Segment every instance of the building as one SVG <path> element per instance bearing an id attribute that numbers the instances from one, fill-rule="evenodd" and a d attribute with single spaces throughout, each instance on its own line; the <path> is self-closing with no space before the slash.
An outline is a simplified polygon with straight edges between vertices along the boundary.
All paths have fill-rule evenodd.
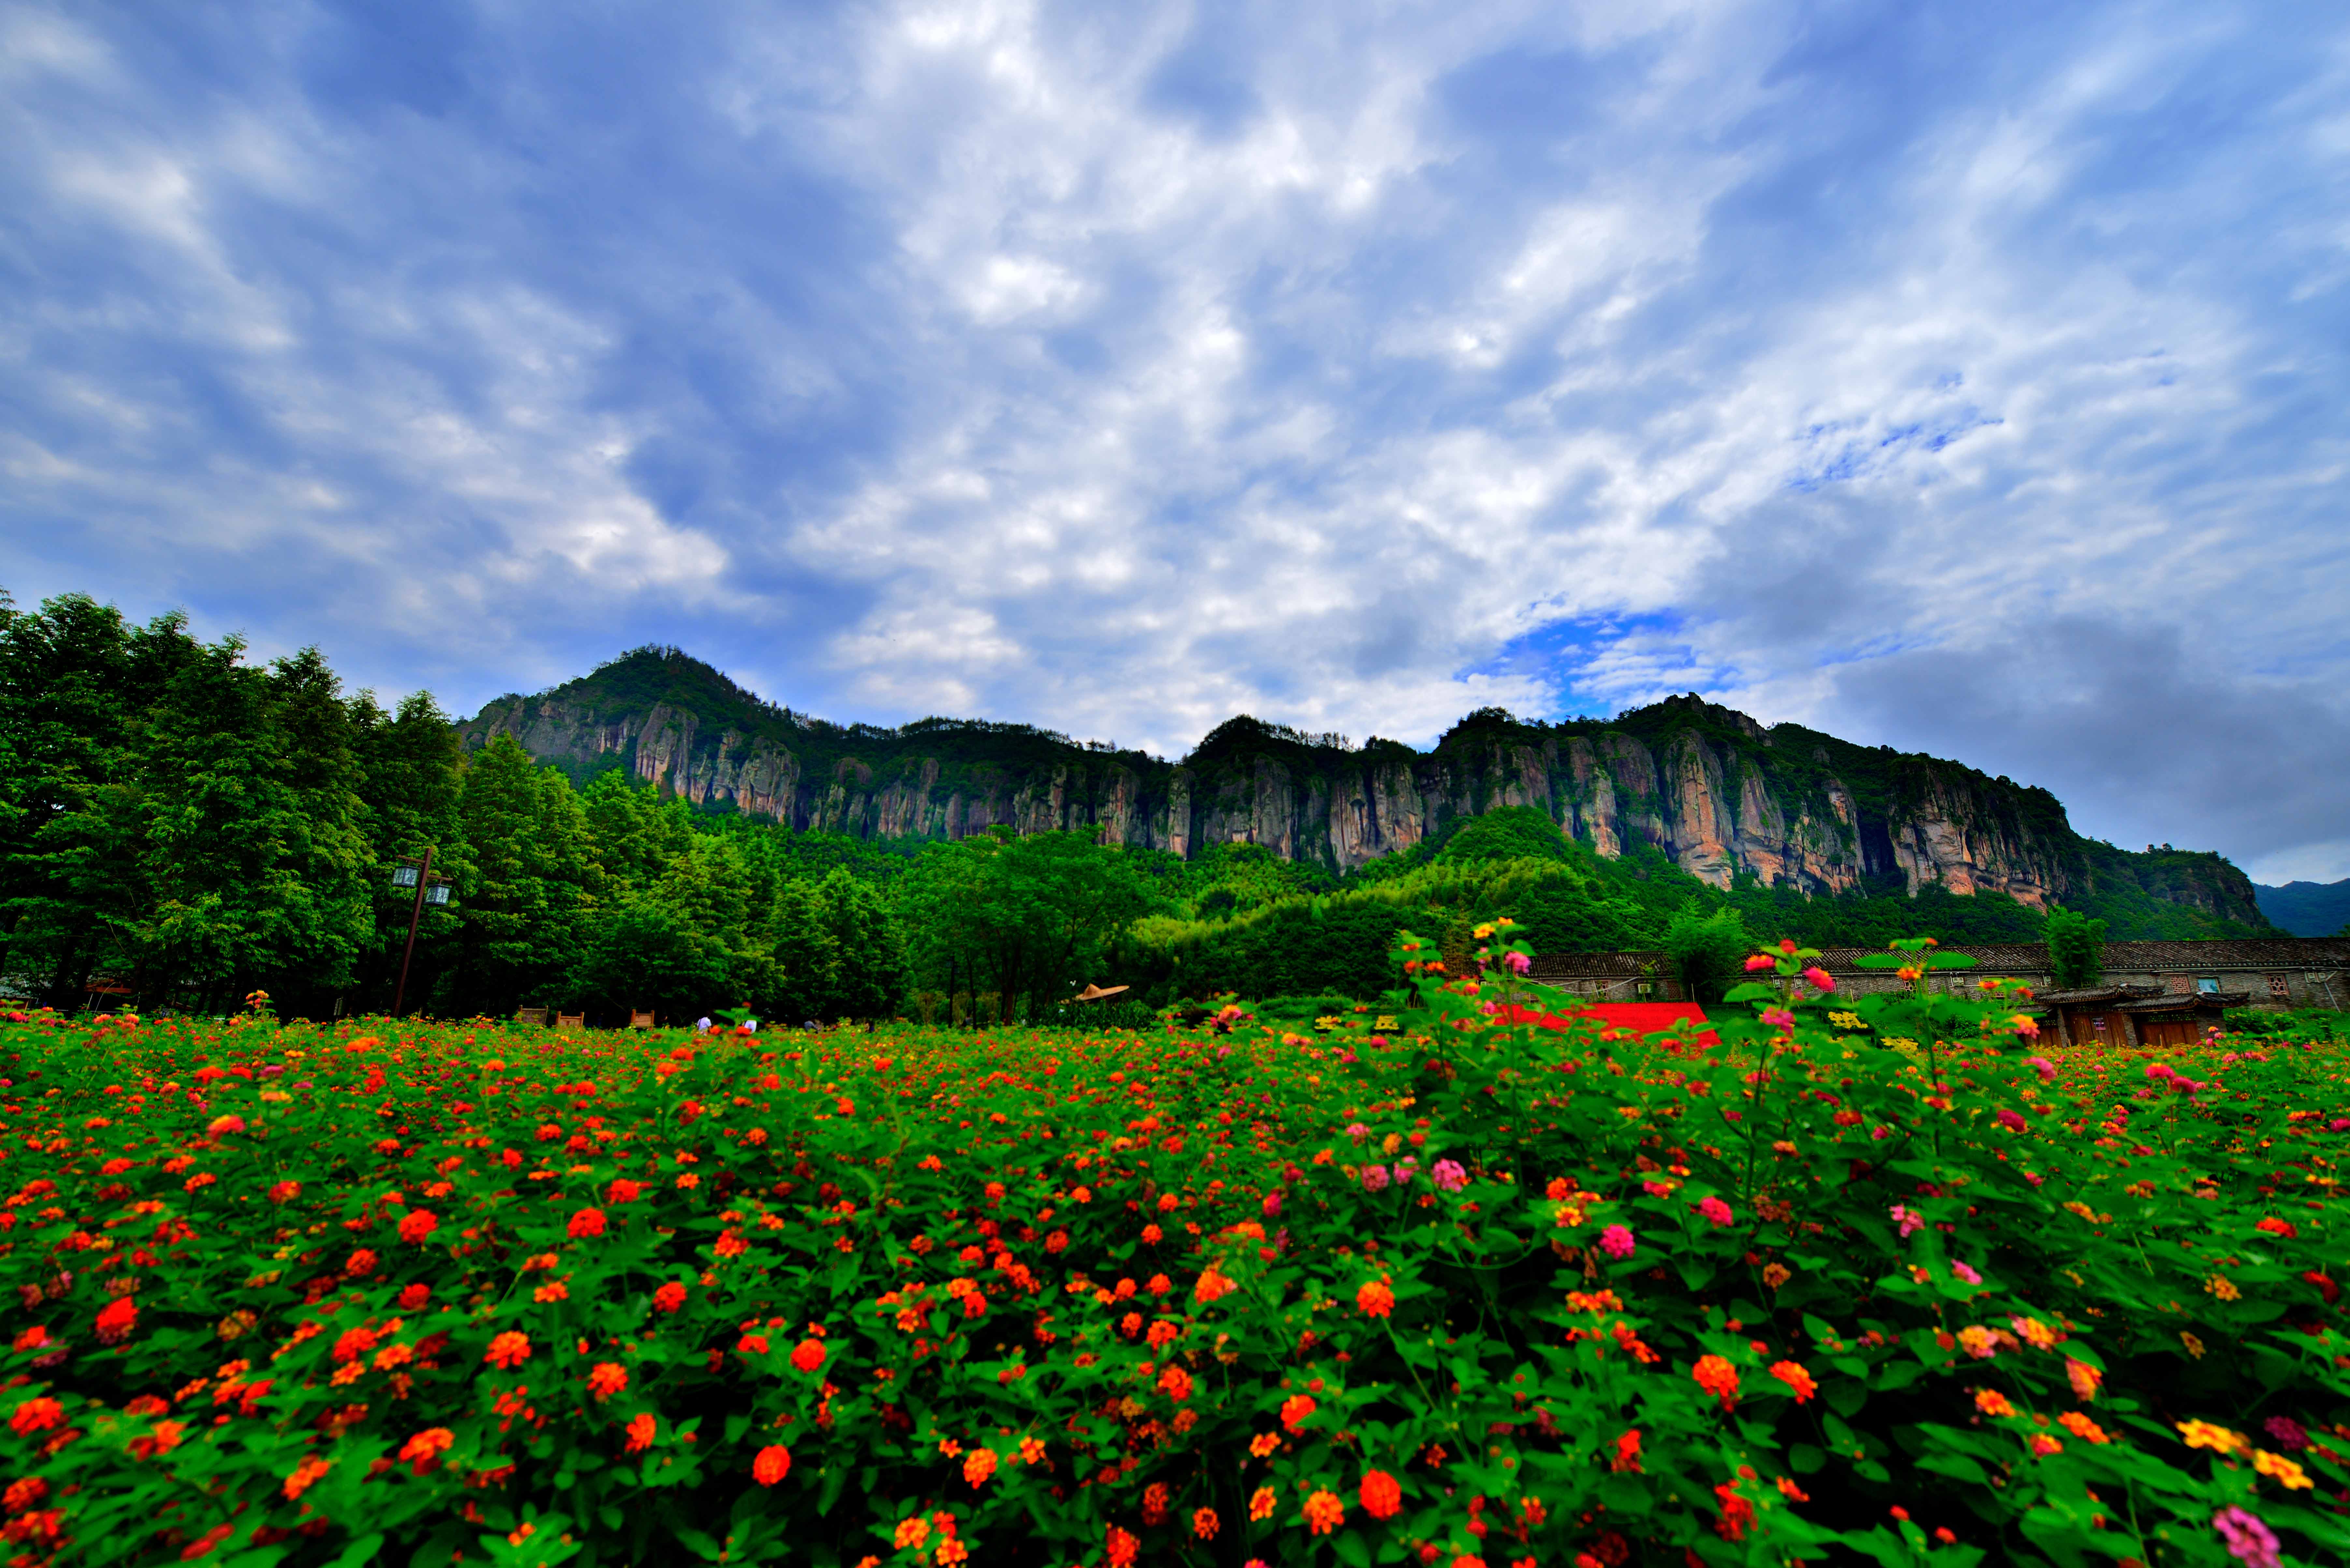
<path id="1" fill-rule="evenodd" d="M 2174 1002 L 2147 1006 L 2159 999 L 2203 998 L 2223 1006 L 2350 1008 L 2350 939 L 2280 937 L 2233 940 L 2110 942 L 2105 948 L 2100 992 L 2116 991 L 2106 1014 L 2126 1004 L 2133 1019 L 2179 1021 L 2211 1009 Z M 1661 952 L 1550 954 L 1535 957 L 1529 978 L 1599 1002 L 1684 1001 L 1669 956 Z M 1985 977 L 2022 980 L 2043 1002 L 2054 992 L 2047 947 L 2038 943 L 1946 944 L 1937 951 L 1972 957 L 1973 967 L 1935 972 L 1937 989 L 1964 988 Z M 1821 963 L 1846 993 L 1864 994 L 1905 987 L 1894 971 L 1860 967 L 1860 959 L 1884 957 L 1883 949 L 1835 948 L 1824 950 Z"/>
<path id="2" fill-rule="evenodd" d="M 2122 984 L 2034 993 L 2033 1003 L 2043 1034 L 2076 1045 L 2103 1044 L 2158 1047 L 2184 1046 L 2200 1040 L 2208 1029 L 2223 1026 L 2225 1008 L 2251 1005 L 2254 998 L 2249 991 L 2168 991 L 2157 984 Z"/>

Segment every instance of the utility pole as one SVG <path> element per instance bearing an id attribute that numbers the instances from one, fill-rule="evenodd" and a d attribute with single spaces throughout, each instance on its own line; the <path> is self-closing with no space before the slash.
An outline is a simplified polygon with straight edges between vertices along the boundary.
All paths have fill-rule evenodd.
<path id="1" fill-rule="evenodd" d="M 423 908 L 428 900 L 437 905 L 449 902 L 447 878 L 436 878 L 431 870 L 434 848 L 428 845 L 421 861 L 405 860 L 393 871 L 393 886 L 404 887 L 413 883 L 416 890 L 391 1015 L 396 1019 L 402 1012 L 405 989 Z"/>

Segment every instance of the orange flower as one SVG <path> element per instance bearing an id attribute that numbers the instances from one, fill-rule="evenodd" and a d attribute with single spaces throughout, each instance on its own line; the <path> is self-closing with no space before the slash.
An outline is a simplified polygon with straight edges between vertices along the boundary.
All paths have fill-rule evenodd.
<path id="1" fill-rule="evenodd" d="M 2078 1360 L 2068 1357 L 2066 1364 L 2067 1376 L 2075 1397 L 2084 1403 L 2093 1402 L 2102 1383 L 2104 1374 L 2100 1370 Z"/>
<path id="2" fill-rule="evenodd" d="M 1344 1521 L 1344 1514 L 1342 1501 L 1336 1494 L 1322 1489 L 1311 1494 L 1305 1503 L 1304 1516 L 1311 1532 L 1317 1535 L 1330 1532 Z"/>
<path id="3" fill-rule="evenodd" d="M 997 1467 L 999 1458 L 992 1449 L 981 1448 L 972 1450 L 963 1458 L 962 1473 L 967 1482 L 974 1488 L 980 1487 L 992 1477 Z"/>
<path id="4" fill-rule="evenodd" d="M 1202 1540 L 1211 1540 L 1216 1535 L 1219 1526 L 1219 1518 L 1211 1508 L 1202 1507 L 1195 1511 L 1192 1516 L 1192 1526 L 1196 1537 Z"/>
<path id="5" fill-rule="evenodd" d="M 1278 1434 L 1267 1432 L 1253 1438 L 1249 1445 L 1252 1455 L 1260 1459 L 1264 1458 L 1279 1446 L 1280 1438 Z"/>
<path id="6" fill-rule="evenodd" d="M 1359 1287 L 1355 1299 L 1358 1308 L 1368 1316 L 1384 1319 L 1391 1314 L 1395 1300 L 1391 1288 L 1383 1281 L 1370 1281 Z"/>
<path id="7" fill-rule="evenodd" d="M 653 1305 L 657 1310 L 665 1314 L 674 1314 L 684 1304 L 687 1294 L 686 1286 L 671 1281 L 661 1285 L 654 1293 Z"/>
<path id="8" fill-rule="evenodd" d="M 532 1348 L 525 1334 L 516 1331 L 504 1331 L 494 1337 L 484 1358 L 486 1363 L 510 1370 L 530 1357 Z"/>
<path id="9" fill-rule="evenodd" d="M 331 1462 L 315 1456 L 303 1460 L 284 1482 L 284 1494 L 290 1501 L 298 1500 L 302 1493 L 326 1474 Z"/>
<path id="10" fill-rule="evenodd" d="M 929 1537 L 931 1527 L 927 1519 L 919 1514 L 899 1521 L 895 1529 L 893 1542 L 897 1549 L 921 1548 Z"/>
<path id="11" fill-rule="evenodd" d="M 2093 1444 L 2104 1444 L 2110 1441 L 2110 1436 L 2093 1419 L 2082 1412 L 2065 1412 L 2057 1417 L 2058 1423 L 2077 1438 Z"/>
<path id="12" fill-rule="evenodd" d="M 454 1443 L 454 1433 L 449 1428 L 435 1428 L 423 1430 L 410 1438 L 398 1454 L 398 1459 L 403 1462 L 425 1459 L 448 1450 Z"/>
<path id="13" fill-rule="evenodd" d="M 2031 1438 L 2029 1446 L 2035 1456 L 2045 1457 L 2060 1452 L 2062 1449 L 2062 1443 L 2048 1433 L 2037 1433 Z"/>
<path id="14" fill-rule="evenodd" d="M 606 1229 L 606 1217 L 600 1210 L 590 1208 L 579 1210 L 571 1217 L 567 1230 L 571 1239 L 585 1239 L 603 1236 Z"/>
<path id="15" fill-rule="evenodd" d="M 1816 1391 L 1816 1385 L 1811 1375 L 1799 1364 L 1790 1361 L 1780 1361 L 1770 1367 L 1770 1375 L 1784 1384 L 1792 1390 L 1798 1404 L 1807 1401 Z"/>
<path id="16" fill-rule="evenodd" d="M 1162 1372 L 1159 1379 L 1159 1386 L 1173 1402 L 1180 1403 L 1188 1399 L 1192 1390 L 1192 1380 L 1189 1373 L 1180 1366 L 1170 1366 Z"/>
<path id="17" fill-rule="evenodd" d="M 823 1366 L 826 1356 L 826 1347 L 819 1340 L 805 1339 L 795 1347 L 791 1355 L 791 1365 L 801 1372 L 813 1374 Z"/>
<path id="18" fill-rule="evenodd" d="M 1252 1494 L 1249 1506 L 1249 1516 L 1252 1521 L 1261 1521 L 1270 1518 L 1275 1508 L 1277 1501 L 1275 1491 L 1269 1486 L 1261 1486 Z"/>
<path id="19" fill-rule="evenodd" d="M 1222 1274 L 1217 1268 L 1211 1266 L 1202 1272 L 1195 1285 L 1194 1300 L 1201 1304 L 1208 1304 L 1240 1289 L 1236 1282 Z"/>
<path id="20" fill-rule="evenodd" d="M 788 1476 L 791 1466 L 791 1456 L 784 1446 L 771 1445 L 762 1449 L 755 1458 L 753 1471 L 754 1479 L 763 1487 L 772 1487 Z"/>
<path id="21" fill-rule="evenodd" d="M 1718 1355 L 1709 1355 L 1700 1358 L 1693 1369 L 1692 1376 L 1708 1392 L 1719 1397 L 1725 1411 L 1734 1405 L 1739 1388 L 1739 1373 L 1727 1359 Z"/>
<path id="22" fill-rule="evenodd" d="M 1993 1389 L 1981 1389 L 1975 1394 L 1975 1405 L 1981 1414 L 1995 1417 L 2013 1417 L 2016 1412 L 2011 1402 L 2004 1394 Z"/>
<path id="23" fill-rule="evenodd" d="M 438 1218 L 428 1210 L 417 1210 L 405 1214 L 398 1226 L 398 1233 L 402 1242 L 421 1243 L 429 1240 L 438 1227 Z"/>
<path id="24" fill-rule="evenodd" d="M 1384 1471 L 1374 1470 L 1366 1474 L 1359 1487 L 1359 1498 L 1364 1510 L 1375 1519 L 1383 1521 L 1392 1518 L 1401 1509 L 1401 1489 L 1396 1478 Z"/>
<path id="25" fill-rule="evenodd" d="M 629 1376 L 625 1368 L 616 1363 L 603 1362 L 596 1365 L 588 1379 L 589 1390 L 599 1402 L 607 1400 L 614 1395 L 624 1390 L 629 1384 Z"/>
<path id="26" fill-rule="evenodd" d="M 655 1438 L 657 1428 L 657 1418 L 650 1413 L 640 1413 L 632 1418 L 626 1428 L 628 1452 L 639 1452 L 650 1447 Z"/>

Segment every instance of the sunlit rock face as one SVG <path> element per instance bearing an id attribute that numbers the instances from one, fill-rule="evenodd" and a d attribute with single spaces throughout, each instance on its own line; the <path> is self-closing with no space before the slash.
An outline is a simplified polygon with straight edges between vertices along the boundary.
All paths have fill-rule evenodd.
<path id="1" fill-rule="evenodd" d="M 498 699 L 460 729 L 469 748 L 503 734 L 580 779 L 612 766 L 692 803 L 771 817 L 796 827 L 890 839 L 952 839 L 1002 826 L 1021 833 L 1093 828 L 1106 842 L 1193 857 L 1211 845 L 1243 843 L 1343 871 L 1445 833 L 1457 820 L 1510 805 L 1538 808 L 1603 858 L 1648 853 L 1721 889 L 1742 878 L 1826 896 L 1875 887 L 2006 894 L 2036 908 L 2088 893 L 2121 862 L 2150 895 L 2260 926 L 2250 879 L 2217 856 L 2171 856 L 2158 867 L 2078 838 L 2054 795 L 1948 761 L 1859 746 L 1794 725 L 1773 726 L 1688 695 L 1608 719 L 1530 724 L 1494 710 L 1469 715 L 1427 753 L 1377 739 L 1359 749 L 1242 717 L 1216 728 L 1180 763 L 1093 745 L 1023 725 L 933 720 L 895 730 L 831 724 L 765 704 L 676 650 L 645 649 L 546 694 Z"/>

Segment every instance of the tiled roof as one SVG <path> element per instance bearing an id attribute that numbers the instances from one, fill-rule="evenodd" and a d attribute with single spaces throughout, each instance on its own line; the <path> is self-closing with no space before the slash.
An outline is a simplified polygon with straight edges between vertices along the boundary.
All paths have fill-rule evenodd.
<path id="1" fill-rule="evenodd" d="M 2249 991 L 2176 993 L 2157 998 L 2123 1003 L 2122 1011 L 2135 1014 L 2178 1011 L 2193 1011 L 2202 1008 L 2216 1009 L 2248 1005 L 2251 997 Z"/>
<path id="2" fill-rule="evenodd" d="M 1660 951 L 1631 951 L 1627 952 L 1586 952 L 1539 955 L 1534 958 L 1527 978 L 1536 981 L 1557 979 L 1595 979 L 1630 980 L 1671 977 L 1674 969 L 1669 955 Z"/>
<path id="3" fill-rule="evenodd" d="M 2036 992 L 2032 999 L 2034 1003 L 2052 1005 L 2084 1004 L 2158 997 L 2162 994 L 2160 986 L 2116 984 L 2106 986 Z"/>
<path id="4" fill-rule="evenodd" d="M 2259 970 L 2262 971 L 2340 970 L 2350 966 L 2350 938 L 2282 938 L 2227 940 L 2108 942 L 2102 960 L 2106 971 Z M 1665 952 L 1548 953 L 1534 957 L 1532 977 L 1638 979 L 1647 964 L 1655 977 L 1671 976 L 1674 965 Z M 1983 975 L 2046 974 L 2051 968 L 2045 943 L 1955 943 L 1940 946 L 1937 951 L 1972 956 L 1978 962 L 1968 972 Z M 1885 949 L 1840 947 L 1823 950 L 1821 963 L 1834 975 L 1891 973 L 1861 967 L 1858 959 L 1886 954 Z"/>

